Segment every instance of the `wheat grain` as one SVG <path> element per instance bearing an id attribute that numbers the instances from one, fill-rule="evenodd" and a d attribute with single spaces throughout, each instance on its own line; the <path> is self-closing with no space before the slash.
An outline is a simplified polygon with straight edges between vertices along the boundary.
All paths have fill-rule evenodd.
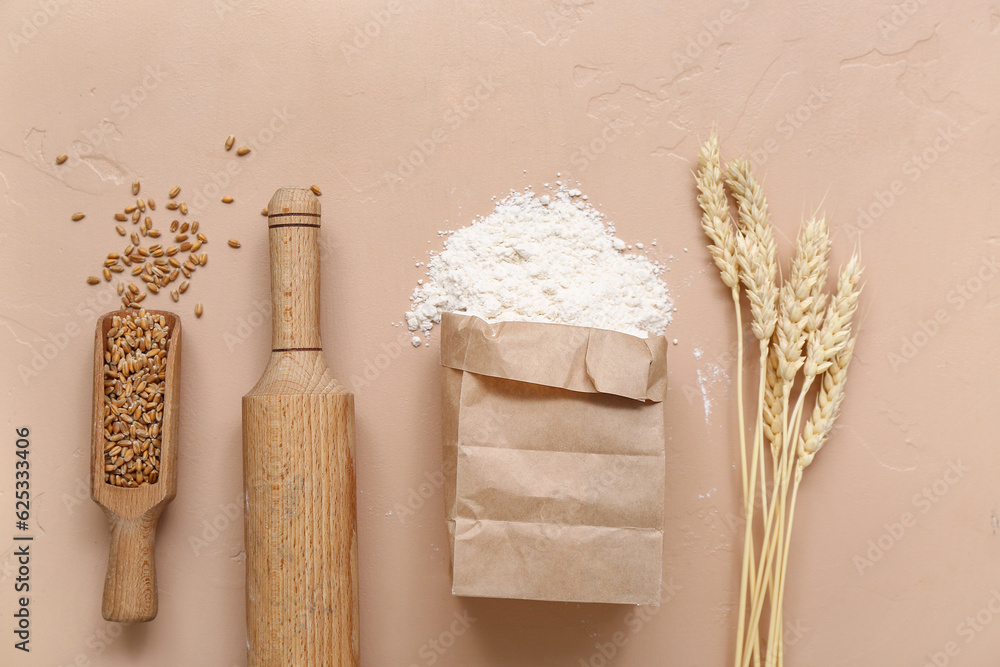
<path id="1" fill-rule="evenodd" d="M 113 317 L 112 326 L 106 336 L 104 369 L 104 469 L 105 483 L 132 488 L 156 483 L 159 476 L 162 439 L 162 425 L 166 384 L 166 364 L 170 340 L 170 330 L 164 317 L 149 314 L 136 304 L 146 295 L 142 294 L 126 305 L 134 310 Z"/>

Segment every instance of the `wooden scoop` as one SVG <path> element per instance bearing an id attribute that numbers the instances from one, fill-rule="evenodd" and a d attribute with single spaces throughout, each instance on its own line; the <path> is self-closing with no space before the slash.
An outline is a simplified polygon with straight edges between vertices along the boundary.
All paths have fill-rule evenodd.
<path id="1" fill-rule="evenodd" d="M 154 559 L 154 540 L 157 522 L 163 509 L 175 496 L 181 343 L 181 322 L 176 314 L 164 311 L 146 311 L 149 316 L 163 316 L 169 329 L 169 345 L 167 350 L 163 416 L 160 428 L 161 435 L 159 476 L 154 483 L 133 488 L 118 487 L 105 482 L 104 371 L 106 341 L 114 316 L 124 316 L 127 311 L 116 311 L 102 316 L 97 323 L 95 339 L 93 419 L 91 477 L 92 497 L 102 508 L 109 521 L 111 533 L 108 567 L 103 595 L 102 614 L 105 620 L 124 623 L 144 622 L 154 619 L 158 609 Z"/>

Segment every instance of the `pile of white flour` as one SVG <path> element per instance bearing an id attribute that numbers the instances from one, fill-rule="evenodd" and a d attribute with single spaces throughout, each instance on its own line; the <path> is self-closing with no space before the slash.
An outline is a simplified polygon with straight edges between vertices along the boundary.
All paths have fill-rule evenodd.
<path id="1" fill-rule="evenodd" d="M 605 224 L 604 216 L 586 203 L 578 190 L 561 189 L 537 198 L 532 191 L 513 193 L 498 203 L 492 213 L 453 233 L 446 241 L 443 250 L 428 262 L 428 279 L 413 292 L 411 310 L 405 314 L 408 328 L 427 337 L 434 324 L 439 323 L 443 312 L 456 312 L 477 316 L 489 322 L 512 321 L 550 322 L 614 330 L 634 335 L 663 334 L 671 319 L 672 304 L 666 284 L 659 277 L 663 269 L 642 255 L 626 254 L 626 243 L 614 235 L 614 227 Z M 414 346 L 420 345 L 420 337 L 413 337 Z"/>

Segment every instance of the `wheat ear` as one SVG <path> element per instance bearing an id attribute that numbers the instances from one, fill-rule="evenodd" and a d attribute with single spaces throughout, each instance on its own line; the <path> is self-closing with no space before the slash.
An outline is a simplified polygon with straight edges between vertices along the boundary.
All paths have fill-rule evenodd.
<path id="1" fill-rule="evenodd" d="M 777 269 L 776 246 L 766 200 L 759 182 L 753 175 L 749 162 L 738 157 L 727 165 L 727 183 L 734 196 L 738 206 L 739 231 L 736 244 L 740 273 L 751 308 L 753 319 L 751 327 L 757 340 L 766 343 L 772 336 L 777 320 Z M 741 238 L 744 244 L 741 250 Z"/>
<path id="2" fill-rule="evenodd" d="M 810 334 L 806 361 L 803 370 L 806 378 L 815 377 L 827 369 L 835 356 L 843 349 L 850 333 L 851 323 L 857 308 L 861 290 L 861 277 L 863 270 L 861 266 L 859 254 L 856 250 L 838 277 L 836 293 L 830 303 L 820 328 Z"/>
<path id="3" fill-rule="evenodd" d="M 708 248 L 725 284 L 733 290 L 739 290 L 739 274 L 736 256 L 736 247 L 735 230 L 724 185 L 717 133 L 713 131 L 708 139 L 702 146 L 699 154 L 696 180 L 698 191 L 698 202 L 702 210 L 702 229 L 711 242 Z"/>

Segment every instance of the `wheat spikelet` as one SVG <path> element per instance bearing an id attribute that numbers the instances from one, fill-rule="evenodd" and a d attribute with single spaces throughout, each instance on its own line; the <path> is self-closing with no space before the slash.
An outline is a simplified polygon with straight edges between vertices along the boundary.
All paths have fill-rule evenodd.
<path id="1" fill-rule="evenodd" d="M 808 377 L 814 377 L 824 372 L 830 365 L 846 344 L 851 331 L 851 322 L 856 311 L 861 290 L 861 275 L 863 270 L 856 250 L 851 258 L 842 270 L 838 280 L 837 291 L 831 300 L 821 327 L 809 334 L 807 356 L 803 372 Z"/>
<path id="2" fill-rule="evenodd" d="M 753 318 L 751 328 L 758 341 L 769 341 L 774 332 L 778 314 L 777 307 L 778 289 L 776 284 L 777 272 L 776 246 L 765 199 L 759 183 L 753 175 L 749 163 L 745 160 L 736 158 L 727 167 L 727 183 L 733 193 L 738 205 L 738 230 L 736 240 L 736 251 L 741 279 L 745 287 Z"/>
<path id="3" fill-rule="evenodd" d="M 699 194 L 697 199 L 702 211 L 702 228 L 710 240 L 709 250 L 725 284 L 732 289 L 737 289 L 739 282 L 734 225 L 730 214 L 729 205 L 725 192 L 717 134 L 713 131 L 701 148 L 698 161 L 699 167 L 696 178 Z"/>

